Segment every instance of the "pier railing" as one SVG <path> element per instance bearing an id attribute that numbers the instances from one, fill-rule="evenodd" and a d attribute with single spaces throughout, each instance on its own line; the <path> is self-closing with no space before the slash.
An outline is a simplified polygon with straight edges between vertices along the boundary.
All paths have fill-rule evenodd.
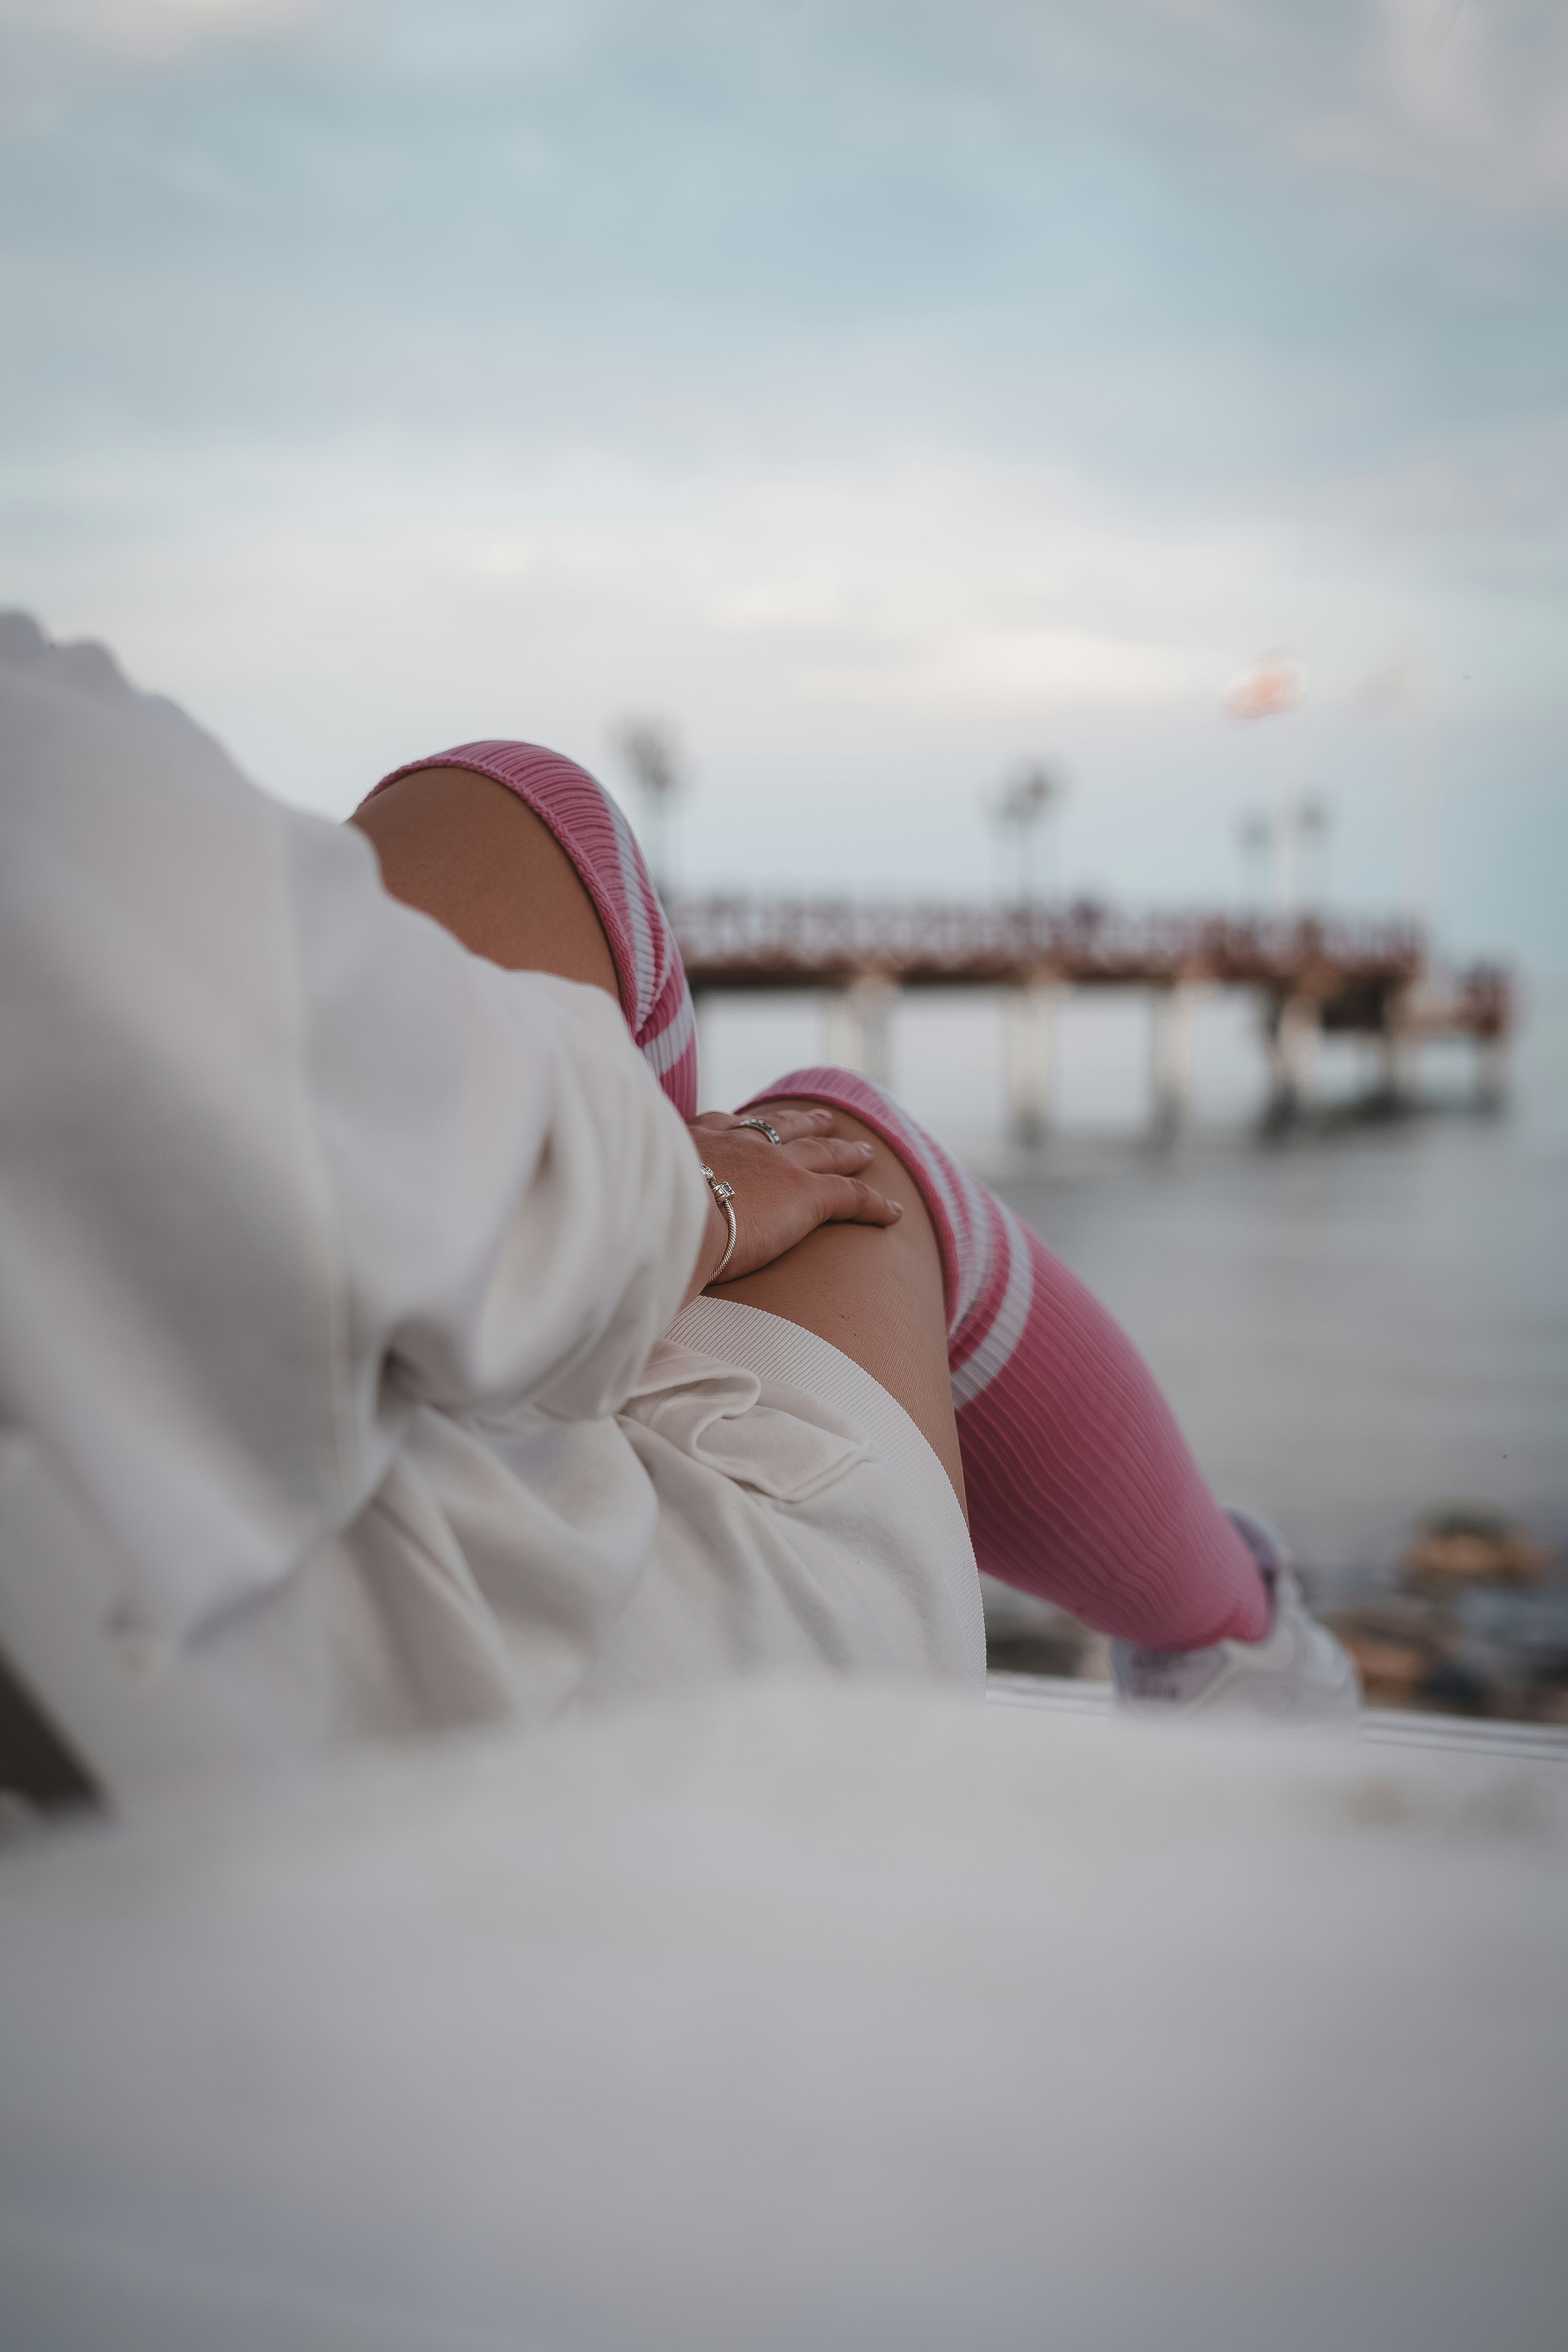
<path id="1" fill-rule="evenodd" d="M 1124 912 L 1086 898 L 1071 903 L 897 902 L 718 894 L 676 900 L 669 908 L 693 993 L 797 992 L 823 994 L 830 1004 L 829 1057 L 887 1082 L 890 1011 L 901 991 L 977 988 L 999 992 L 1007 1004 L 1012 1131 L 1022 1141 L 1040 1134 L 1047 1121 L 1055 1010 L 1071 991 L 1131 988 L 1147 993 L 1152 1013 L 1151 1067 L 1156 1127 L 1179 1124 L 1191 1093 L 1191 1013 L 1199 996 L 1213 987 L 1246 989 L 1258 997 L 1273 1112 L 1287 1116 L 1306 1094 L 1316 1041 L 1326 1033 L 1371 1039 L 1383 1055 L 1383 1092 L 1399 1095 L 1409 1049 L 1432 1036 L 1465 1036 L 1475 1043 L 1482 1088 L 1498 1089 L 1498 1059 L 1512 1022 L 1509 975 L 1495 965 L 1440 976 L 1420 927 L 1406 922 L 1200 912 Z"/>
<path id="2" fill-rule="evenodd" d="M 1186 978 L 1292 988 L 1309 975 L 1321 983 L 1344 978 L 1409 987 L 1426 970 L 1426 950 L 1421 931 L 1412 924 L 1177 913 L 1124 913 L 1093 903 L 1015 906 L 954 902 L 882 903 L 845 899 L 769 898 L 735 895 L 678 900 L 671 911 L 692 988 L 828 989 L 875 973 L 903 988 L 1019 985 L 1044 975 L 1075 985 L 1171 985 Z"/>

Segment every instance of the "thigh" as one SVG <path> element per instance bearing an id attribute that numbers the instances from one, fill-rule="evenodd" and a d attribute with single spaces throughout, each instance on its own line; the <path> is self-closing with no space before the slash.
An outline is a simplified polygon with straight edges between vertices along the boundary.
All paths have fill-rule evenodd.
<path id="1" fill-rule="evenodd" d="M 611 949 L 589 894 L 568 855 L 541 817 L 517 793 L 488 776 L 459 768 L 429 768 L 401 777 L 363 805 L 350 821 L 369 838 L 377 854 L 385 887 L 392 896 L 431 915 L 475 953 L 509 969 L 548 971 L 619 994 Z"/>
<path id="2" fill-rule="evenodd" d="M 546 971 L 619 994 L 610 947 L 590 897 L 569 856 L 540 816 L 505 785 L 466 769 L 433 767 L 400 778 L 362 806 L 352 821 L 372 840 L 389 894 L 431 915 L 474 952 L 509 969 Z M 942 1464 L 962 1507 L 964 1492 L 946 1357 L 946 1325 L 940 1254 L 929 1213 L 905 1164 L 870 1129 L 836 1108 L 833 1132 L 873 1146 L 867 1181 L 903 1202 L 903 1218 L 890 1229 L 825 1224 L 773 1264 L 716 1290 L 791 1320 L 831 1342 L 879 1382 L 909 1413 Z"/>
<path id="3" fill-rule="evenodd" d="M 709 1295 L 737 1299 L 795 1322 L 827 1340 L 874 1377 L 907 1412 L 942 1462 L 962 1507 L 965 1496 L 947 1361 L 947 1334 L 942 1263 L 934 1227 L 908 1167 L 871 1129 L 836 1108 L 833 1133 L 873 1145 L 872 1160 L 864 1172 L 868 1182 L 904 1206 L 900 1222 L 885 1229 L 830 1223 L 820 1227 L 780 1258 L 735 1282 L 719 1285 Z M 766 1103 L 752 1108 L 765 1118 Z"/>

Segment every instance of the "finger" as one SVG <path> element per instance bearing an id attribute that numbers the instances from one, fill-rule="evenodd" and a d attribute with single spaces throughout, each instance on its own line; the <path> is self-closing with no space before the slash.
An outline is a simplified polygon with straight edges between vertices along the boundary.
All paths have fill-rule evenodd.
<path id="1" fill-rule="evenodd" d="M 833 1114 L 827 1108 L 805 1104 L 781 1104 L 749 1109 L 735 1115 L 737 1125 L 752 1119 L 765 1119 L 777 1134 L 782 1144 L 826 1133 L 830 1129 Z"/>
<path id="2" fill-rule="evenodd" d="M 874 1148 L 870 1143 L 824 1137 L 790 1144 L 787 1155 L 795 1165 L 811 1172 L 860 1174 L 872 1158 Z"/>
<path id="3" fill-rule="evenodd" d="M 833 1133 L 837 1129 L 837 1115 L 832 1106 L 786 1098 L 774 1102 L 764 1101 L 749 1107 L 743 1116 L 763 1116 L 784 1134 L 786 1120 L 795 1134 Z"/>
<path id="4" fill-rule="evenodd" d="M 901 1203 L 884 1195 L 859 1178 L 827 1175 L 819 1180 L 818 1198 L 822 1205 L 822 1222 L 849 1222 L 885 1227 L 895 1223 L 903 1213 Z"/>

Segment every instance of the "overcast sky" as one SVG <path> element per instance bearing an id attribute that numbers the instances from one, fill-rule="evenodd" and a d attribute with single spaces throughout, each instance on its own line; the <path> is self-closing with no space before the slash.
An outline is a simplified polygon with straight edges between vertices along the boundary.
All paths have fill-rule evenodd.
<path id="1" fill-rule="evenodd" d="M 470 735 L 509 732 L 558 743 L 617 782 L 610 736 L 625 713 L 667 714 L 689 755 L 681 856 L 688 878 L 978 890 L 992 874 L 981 796 L 1023 758 L 1057 759 L 1072 780 L 1058 851 L 1063 881 L 1148 900 L 1235 895 L 1237 818 L 1272 793 L 1320 789 L 1335 809 L 1331 884 L 1346 906 L 1391 905 L 1399 888 L 1398 775 L 1441 799 L 1443 926 L 1461 949 L 1513 949 L 1562 968 L 1568 809 L 1568 16 L 1562 0 L 0 0 L 1 601 L 26 605 L 57 635 L 105 637 L 139 682 L 175 695 L 271 789 L 340 814 L 394 761 Z M 1298 714 L 1246 730 L 1217 709 L 1225 677 L 1272 645 L 1300 655 L 1310 684 Z"/>

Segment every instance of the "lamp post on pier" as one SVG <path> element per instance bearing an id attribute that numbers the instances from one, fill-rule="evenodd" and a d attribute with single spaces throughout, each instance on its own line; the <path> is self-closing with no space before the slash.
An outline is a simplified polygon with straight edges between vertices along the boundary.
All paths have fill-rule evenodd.
<path id="1" fill-rule="evenodd" d="M 682 787 L 679 751 L 673 730 L 662 720 L 644 719 L 627 721 L 617 733 L 617 748 L 645 796 L 648 813 L 647 857 L 649 871 L 660 898 L 668 900 L 672 887 L 672 814 Z"/>
<path id="2" fill-rule="evenodd" d="M 1007 990 L 1005 998 L 1005 1055 L 1010 1136 L 1016 1147 L 1032 1151 L 1043 1142 L 1048 1125 L 1054 1068 L 1056 1017 L 1066 989 L 1055 974 L 1043 970 L 1022 985 Z M 1010 832 L 1016 845 L 1017 908 L 1025 916 L 1036 902 L 1033 855 L 1037 838 L 1066 797 L 1066 783 L 1058 772 L 1038 761 L 1025 769 L 994 803 L 993 815 L 1004 841 Z"/>
<path id="3" fill-rule="evenodd" d="M 1053 812 L 1059 810 L 1066 795 L 1066 782 L 1056 771 L 1038 762 L 1026 769 L 1001 793 L 994 805 L 994 817 L 1004 838 L 1012 832 L 1016 850 L 1017 903 L 1026 908 L 1035 901 L 1033 856 L 1036 839 Z"/>

